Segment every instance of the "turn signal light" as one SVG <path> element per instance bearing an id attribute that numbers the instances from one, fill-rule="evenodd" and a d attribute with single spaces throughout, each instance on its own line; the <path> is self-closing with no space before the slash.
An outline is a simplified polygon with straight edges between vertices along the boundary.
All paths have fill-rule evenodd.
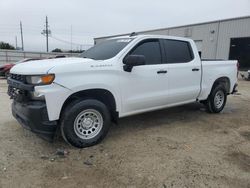
<path id="1" fill-rule="evenodd" d="M 55 75 L 53 74 L 47 74 L 49 75 L 45 75 L 41 76 L 41 80 L 43 84 L 48 84 L 52 83 L 55 77 Z"/>

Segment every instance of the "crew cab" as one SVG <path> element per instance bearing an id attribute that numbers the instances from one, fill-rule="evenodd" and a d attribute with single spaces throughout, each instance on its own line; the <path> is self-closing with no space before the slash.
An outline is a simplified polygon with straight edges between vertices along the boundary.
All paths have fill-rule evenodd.
<path id="1" fill-rule="evenodd" d="M 65 141 L 74 146 L 80 148 L 94 145 L 101 141 L 106 135 L 112 122 L 116 122 L 120 118 L 154 110 L 196 102 L 200 102 L 206 105 L 208 111 L 212 113 L 220 113 L 226 104 L 227 96 L 236 91 L 237 81 L 237 61 L 201 61 L 194 41 L 190 39 L 169 36 L 139 35 L 132 35 L 109 39 L 83 52 L 80 57 L 51 59 L 32 61 L 14 66 L 7 81 L 9 85 L 8 93 L 13 100 L 12 107 L 13 115 L 23 127 L 27 128 L 44 138 L 52 141 L 58 127 Z"/>

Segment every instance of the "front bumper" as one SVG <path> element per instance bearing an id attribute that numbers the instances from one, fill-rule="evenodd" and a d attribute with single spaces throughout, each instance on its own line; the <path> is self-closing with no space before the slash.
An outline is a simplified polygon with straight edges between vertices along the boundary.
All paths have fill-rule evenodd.
<path id="1" fill-rule="evenodd" d="M 53 142 L 57 127 L 57 121 L 49 121 L 46 105 L 46 103 L 42 101 L 34 101 L 26 103 L 21 103 L 17 102 L 14 100 L 12 104 L 12 114 L 23 127 L 30 130 L 35 133 L 42 138 L 48 141 Z"/>

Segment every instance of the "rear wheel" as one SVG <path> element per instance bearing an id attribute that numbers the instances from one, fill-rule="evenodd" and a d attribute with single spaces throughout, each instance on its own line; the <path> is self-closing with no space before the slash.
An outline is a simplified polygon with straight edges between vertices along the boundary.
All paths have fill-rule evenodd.
<path id="1" fill-rule="evenodd" d="M 105 104 L 97 100 L 91 99 L 85 99 L 87 100 L 75 101 L 67 106 L 63 113 L 62 117 L 61 126 L 61 131 L 62 135 L 66 142 L 76 147 L 82 148 L 94 145 L 100 142 L 106 135 L 109 129 L 111 123 L 109 111 Z"/>
<path id="2" fill-rule="evenodd" d="M 213 88 L 206 102 L 206 106 L 208 111 L 211 113 L 218 113 L 222 111 L 223 110 L 227 100 L 227 94 L 225 86 L 221 84 L 219 84 L 214 87 Z"/>

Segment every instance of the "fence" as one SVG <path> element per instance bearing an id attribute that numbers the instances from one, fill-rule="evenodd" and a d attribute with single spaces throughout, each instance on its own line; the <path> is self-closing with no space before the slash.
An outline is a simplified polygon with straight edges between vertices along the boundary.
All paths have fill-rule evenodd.
<path id="1" fill-rule="evenodd" d="M 73 56 L 77 56 L 80 54 L 76 53 L 55 53 L 37 52 L 25 51 L 7 50 L 0 50 L 0 66 L 1 64 L 10 63 L 14 63 L 23 59 L 28 58 L 45 58 L 54 57 L 58 55 L 63 55 L 73 57 Z"/>

